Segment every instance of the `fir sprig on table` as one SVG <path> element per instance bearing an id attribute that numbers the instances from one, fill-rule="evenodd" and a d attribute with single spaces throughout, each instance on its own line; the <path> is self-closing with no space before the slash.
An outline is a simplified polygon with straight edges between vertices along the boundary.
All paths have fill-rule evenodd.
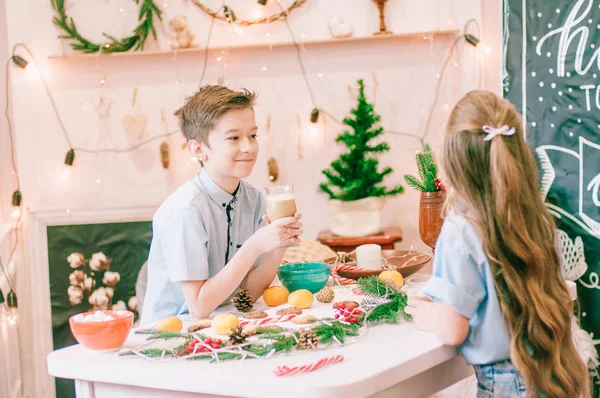
<path id="1" fill-rule="evenodd" d="M 389 302 L 380 305 L 373 308 L 368 314 L 366 320 L 369 323 L 385 322 L 388 323 L 396 323 L 402 320 L 411 320 L 410 316 L 404 312 L 407 302 L 406 294 L 397 288 L 391 285 L 378 280 L 376 276 L 370 276 L 372 277 L 358 279 L 358 283 L 363 293 L 374 295 L 386 298 Z"/>
<path id="2" fill-rule="evenodd" d="M 141 354 L 148 357 L 153 358 L 169 357 L 173 356 L 173 350 L 164 349 L 158 348 L 151 348 L 142 350 L 138 351 L 130 350 L 121 351 L 118 356 L 132 356 L 137 355 L 137 353 Z"/>
<path id="3" fill-rule="evenodd" d="M 347 336 L 357 336 L 360 325 L 356 324 L 346 324 L 339 322 L 332 322 L 331 324 L 323 323 L 313 328 L 321 344 L 326 344 L 334 340 L 334 336 L 342 344 L 344 343 Z"/>
<path id="4" fill-rule="evenodd" d="M 212 362 L 216 362 L 215 355 L 218 356 L 219 361 L 224 361 L 238 359 L 242 358 L 242 354 L 237 353 L 225 352 L 220 352 L 216 353 L 204 353 L 187 358 L 187 360 L 209 360 Z M 248 356 L 247 359 L 253 358 Z"/>

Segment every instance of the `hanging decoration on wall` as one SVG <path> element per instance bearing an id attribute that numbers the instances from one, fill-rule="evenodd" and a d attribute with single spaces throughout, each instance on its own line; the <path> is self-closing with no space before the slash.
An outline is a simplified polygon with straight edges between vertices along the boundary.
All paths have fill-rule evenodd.
<path id="1" fill-rule="evenodd" d="M 338 16 L 334 16 L 329 20 L 328 24 L 331 35 L 335 38 L 341 38 L 350 37 L 353 32 L 352 26 L 343 22 L 342 18 Z"/>
<path id="2" fill-rule="evenodd" d="M 127 114 L 123 117 L 122 122 L 123 127 L 129 139 L 133 141 L 139 141 L 143 137 L 147 124 L 147 117 L 143 114 L 136 112 L 136 114 Z M 136 108 L 137 102 L 137 95 L 138 89 L 134 87 L 133 91 L 132 102 L 132 107 Z"/>
<path id="3" fill-rule="evenodd" d="M 279 174 L 279 168 L 277 160 L 273 157 L 269 158 L 269 159 L 267 163 L 268 167 L 269 180 L 272 182 L 276 182 L 278 178 Z"/>
<path id="4" fill-rule="evenodd" d="M 178 15 L 169 21 L 169 26 L 171 30 L 171 38 L 170 47 L 173 49 L 180 49 L 195 48 L 199 46 L 193 42 L 195 37 L 189 30 L 187 17 L 182 15 Z"/>
<path id="5" fill-rule="evenodd" d="M 385 4 L 388 0 L 373 0 L 377 5 L 378 7 L 380 19 L 380 28 L 378 32 L 374 33 L 376 35 L 386 34 L 390 34 L 393 32 L 388 31 L 385 22 Z"/>
<path id="6" fill-rule="evenodd" d="M 216 11 L 214 11 L 198 0 L 191 0 L 194 5 L 213 18 L 229 23 L 234 23 L 240 26 L 248 26 L 262 24 L 269 24 L 278 21 L 283 21 L 294 10 L 305 4 L 309 0 L 296 0 L 286 9 L 282 9 L 281 12 L 264 17 L 248 20 L 242 20 L 237 18 L 233 9 L 229 6 L 225 5 L 221 7 Z"/>
<path id="7" fill-rule="evenodd" d="M 167 140 L 166 140 L 161 143 L 159 148 L 161 163 L 163 168 L 168 169 L 170 165 L 170 146 Z M 162 130 L 166 133 L 168 133 L 168 126 L 164 106 L 161 110 L 161 122 Z"/>
<path id="8" fill-rule="evenodd" d="M 98 114 L 98 115 L 101 120 L 105 120 L 110 118 L 110 112 L 111 100 L 107 99 L 102 96 L 101 95 L 95 108 L 95 109 Z"/>
<path id="9" fill-rule="evenodd" d="M 160 146 L 160 155 L 161 163 L 164 169 L 168 169 L 170 165 L 170 158 L 169 145 L 167 141 L 163 141 Z"/>
<path id="10" fill-rule="evenodd" d="M 64 33 L 58 38 L 68 40 L 74 50 L 81 51 L 85 53 L 95 53 L 100 51 L 104 53 L 124 52 L 132 50 L 136 51 L 143 50 L 144 46 L 149 34 L 152 33 L 153 38 L 156 40 L 155 19 L 162 20 L 161 16 L 162 12 L 156 5 L 153 0 L 134 0 L 139 7 L 138 19 L 139 23 L 130 36 L 118 39 L 106 33 L 102 35 L 108 39 L 107 43 L 99 44 L 95 43 L 87 39 L 80 34 L 72 17 L 67 15 L 65 7 L 65 0 L 51 0 L 52 6 L 57 15 L 54 16 L 53 23 Z"/>

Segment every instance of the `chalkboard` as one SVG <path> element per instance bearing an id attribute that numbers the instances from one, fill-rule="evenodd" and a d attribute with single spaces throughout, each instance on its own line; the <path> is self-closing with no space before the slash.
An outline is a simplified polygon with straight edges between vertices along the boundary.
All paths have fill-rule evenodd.
<path id="1" fill-rule="evenodd" d="M 53 348 L 56 350 L 76 343 L 68 324 L 69 317 L 77 313 L 88 311 L 88 303 L 71 306 L 67 292 L 69 285 L 69 275 L 73 270 L 67 261 L 67 257 L 74 252 L 79 252 L 89 259 L 93 253 L 102 252 L 112 260 L 110 267 L 112 271 L 120 272 L 121 279 L 115 289 L 114 302 L 121 300 L 127 302 L 129 298 L 136 295 L 135 285 L 140 268 L 147 259 L 152 236 L 152 229 L 151 222 L 133 222 L 129 223 L 118 223 L 54 226 L 47 228 L 50 285 L 53 333 Z M 75 398 L 74 381 L 66 379 L 56 378 L 56 398 Z"/>
<path id="2" fill-rule="evenodd" d="M 505 0 L 504 20 L 505 64 L 504 86 L 506 98 L 515 104 L 524 117 L 527 141 L 537 156 L 541 179 L 541 192 L 550 211 L 555 217 L 562 246 L 563 268 L 567 278 L 576 282 L 581 306 L 580 318 L 583 329 L 590 333 L 596 348 L 600 348 L 600 100 L 600 1 L 588 0 L 567 1 L 563 0 Z"/>

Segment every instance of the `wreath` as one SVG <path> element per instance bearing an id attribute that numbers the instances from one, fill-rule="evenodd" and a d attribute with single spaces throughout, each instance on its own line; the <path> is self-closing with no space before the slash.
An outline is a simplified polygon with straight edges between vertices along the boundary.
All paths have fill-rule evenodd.
<path id="1" fill-rule="evenodd" d="M 53 23 L 61 29 L 65 33 L 58 38 L 71 41 L 71 46 L 74 50 L 81 51 L 85 53 L 94 53 L 100 51 L 104 53 L 126 52 L 132 49 L 135 51 L 142 50 L 150 31 L 156 40 L 156 33 L 154 25 L 154 19 L 155 15 L 160 21 L 162 12 L 156 5 L 153 0 L 140 0 L 134 0 L 136 4 L 140 5 L 138 16 L 139 23 L 130 36 L 118 39 L 106 33 L 102 33 L 109 41 L 103 44 L 96 44 L 82 36 L 78 31 L 73 19 L 66 14 L 65 7 L 65 0 L 51 0 L 52 7 L 58 15 L 54 15 Z"/>
<path id="2" fill-rule="evenodd" d="M 279 13 L 271 15 L 270 16 L 251 20 L 241 20 L 237 19 L 231 7 L 223 6 L 216 11 L 211 10 L 211 9 L 203 4 L 198 0 L 192 0 L 192 3 L 197 7 L 213 18 L 215 18 L 229 23 L 234 22 L 242 26 L 247 26 L 259 24 L 268 24 L 277 21 L 284 20 L 291 11 L 300 7 L 305 4 L 307 0 L 295 0 L 288 8 L 283 10 Z M 223 12 L 221 15 L 221 9 Z"/>

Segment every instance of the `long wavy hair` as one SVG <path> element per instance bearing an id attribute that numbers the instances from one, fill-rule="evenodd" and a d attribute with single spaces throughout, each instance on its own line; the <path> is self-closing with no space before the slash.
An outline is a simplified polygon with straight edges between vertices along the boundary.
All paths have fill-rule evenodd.
<path id="1" fill-rule="evenodd" d="M 566 284 L 561 275 L 560 262 L 556 248 L 555 224 L 544 204 L 539 192 L 536 162 L 524 139 L 521 117 L 513 105 L 490 92 L 473 90 L 461 99 L 450 114 L 444 144 L 443 163 L 449 187 L 446 209 L 455 209 L 470 220 L 480 235 L 495 279 L 495 286 L 503 314 L 507 321 L 511 337 L 511 359 L 526 381 L 529 396 L 536 397 L 541 393 L 549 397 L 590 397 L 590 389 L 588 372 L 573 343 L 571 319 L 573 307 Z M 482 128 L 486 125 L 496 128 L 505 125 L 516 130 L 515 135 L 497 135 L 489 141 L 483 141 L 486 134 Z"/>

